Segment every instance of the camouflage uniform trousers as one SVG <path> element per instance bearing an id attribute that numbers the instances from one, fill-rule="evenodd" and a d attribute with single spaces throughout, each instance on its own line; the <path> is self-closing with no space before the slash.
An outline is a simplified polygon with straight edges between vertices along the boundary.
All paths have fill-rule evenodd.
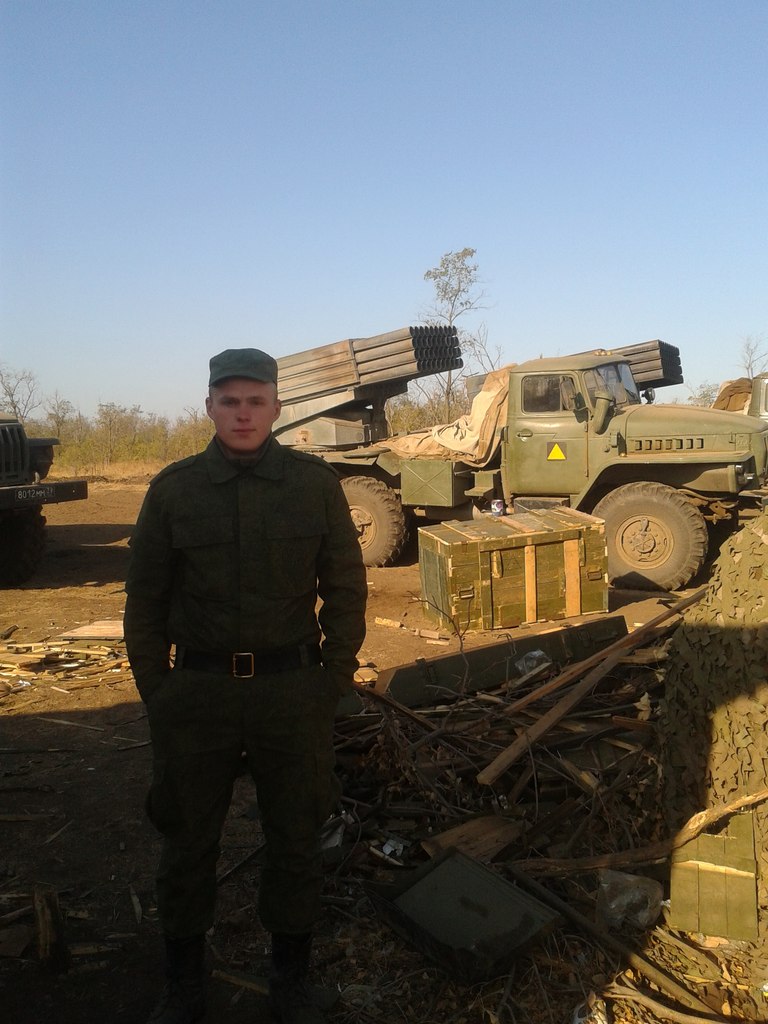
<path id="1" fill-rule="evenodd" d="M 319 832 L 340 794 L 334 770 L 333 725 L 339 694 L 336 682 L 318 665 L 245 679 L 185 669 L 169 672 L 147 706 L 153 745 L 153 779 L 147 800 L 147 815 L 165 839 L 157 879 L 158 910 L 165 934 L 178 939 L 203 933 L 213 925 L 220 837 L 232 795 L 234 781 L 246 766 L 254 780 L 266 847 L 266 861 L 261 870 L 258 909 L 263 926 L 272 933 L 303 934 L 310 931 L 319 913 L 322 877 Z"/>

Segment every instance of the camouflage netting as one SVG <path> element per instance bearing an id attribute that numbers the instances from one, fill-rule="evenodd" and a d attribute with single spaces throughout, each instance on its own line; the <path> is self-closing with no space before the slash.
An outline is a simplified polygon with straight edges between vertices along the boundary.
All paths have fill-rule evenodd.
<path id="1" fill-rule="evenodd" d="M 664 806 L 667 823 L 674 831 L 698 811 L 724 805 L 768 787 L 768 514 L 763 513 L 727 541 L 718 557 L 705 598 L 688 610 L 672 639 L 659 725 L 664 765 Z M 755 849 L 757 860 L 759 942 L 752 951 L 753 982 L 763 976 L 768 948 L 768 802 L 754 806 Z"/>

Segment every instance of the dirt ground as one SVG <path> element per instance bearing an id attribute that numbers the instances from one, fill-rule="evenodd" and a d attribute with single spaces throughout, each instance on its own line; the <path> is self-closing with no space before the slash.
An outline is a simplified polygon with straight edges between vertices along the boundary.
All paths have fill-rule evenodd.
<path id="1" fill-rule="evenodd" d="M 0 928 L 31 929 L 30 895 L 35 885 L 54 886 L 64 913 L 67 940 L 74 954 L 69 971 L 57 973 L 42 971 L 32 943 L 21 953 L 0 949 L 0 1004 L 13 1024 L 124 1022 L 145 1020 L 161 983 L 161 939 L 154 906 L 153 877 L 160 842 L 143 814 L 143 800 L 151 767 L 146 718 L 130 679 L 73 691 L 35 685 L 0 698 Z M 0 592 L 0 633 L 17 642 L 51 641 L 64 631 L 98 620 L 121 618 L 129 537 L 146 485 L 95 483 L 87 500 L 48 508 L 49 549 L 43 570 L 27 586 Z M 211 958 L 219 970 L 266 973 L 266 939 L 252 909 L 259 878 L 256 864 L 236 868 L 256 847 L 255 804 L 249 782 L 237 786 L 223 844 L 221 869 L 235 868 L 220 890 L 219 922 L 210 940 Z M 456 651 L 460 643 L 453 637 L 445 646 L 416 634 L 415 629 L 436 629 L 420 607 L 417 554 L 413 548 L 397 567 L 369 571 L 368 635 L 359 660 L 379 670 Z M 319 964 L 327 981 L 334 985 L 365 972 L 359 961 L 376 937 L 356 935 L 340 908 L 326 928 Z M 208 1020 L 233 1024 L 271 1020 L 265 1001 L 257 992 L 220 980 L 213 982 Z M 624 613 L 631 628 L 659 611 L 658 600 L 639 594 L 611 593 L 611 609 Z M 464 639 L 469 647 L 495 641 L 499 634 L 472 633 Z M 366 1019 L 342 1014 L 334 1020 Z M 376 619 L 403 623 L 399 629 Z"/>

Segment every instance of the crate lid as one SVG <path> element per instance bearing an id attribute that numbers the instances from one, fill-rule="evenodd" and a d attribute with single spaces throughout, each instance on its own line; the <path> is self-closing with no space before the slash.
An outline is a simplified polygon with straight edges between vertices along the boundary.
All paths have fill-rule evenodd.
<path id="1" fill-rule="evenodd" d="M 557 542 L 578 537 L 585 527 L 582 523 L 554 516 L 547 510 L 498 517 L 485 515 L 480 519 L 465 521 L 448 521 L 435 526 L 419 528 L 419 534 L 427 536 L 441 543 L 450 544 L 462 543 L 478 545 L 482 548 L 498 548 L 507 545 L 535 544 Z"/>

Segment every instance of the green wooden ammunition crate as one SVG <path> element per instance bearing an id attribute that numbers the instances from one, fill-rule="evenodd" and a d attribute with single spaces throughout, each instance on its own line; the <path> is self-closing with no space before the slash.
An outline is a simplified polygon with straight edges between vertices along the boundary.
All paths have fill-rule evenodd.
<path id="1" fill-rule="evenodd" d="M 419 529 L 419 560 L 422 598 L 426 612 L 442 626 L 463 630 L 507 628 L 540 620 L 549 620 L 608 610 L 607 556 L 603 521 L 564 506 L 499 517 L 486 516 L 467 522 L 453 521 Z"/>

